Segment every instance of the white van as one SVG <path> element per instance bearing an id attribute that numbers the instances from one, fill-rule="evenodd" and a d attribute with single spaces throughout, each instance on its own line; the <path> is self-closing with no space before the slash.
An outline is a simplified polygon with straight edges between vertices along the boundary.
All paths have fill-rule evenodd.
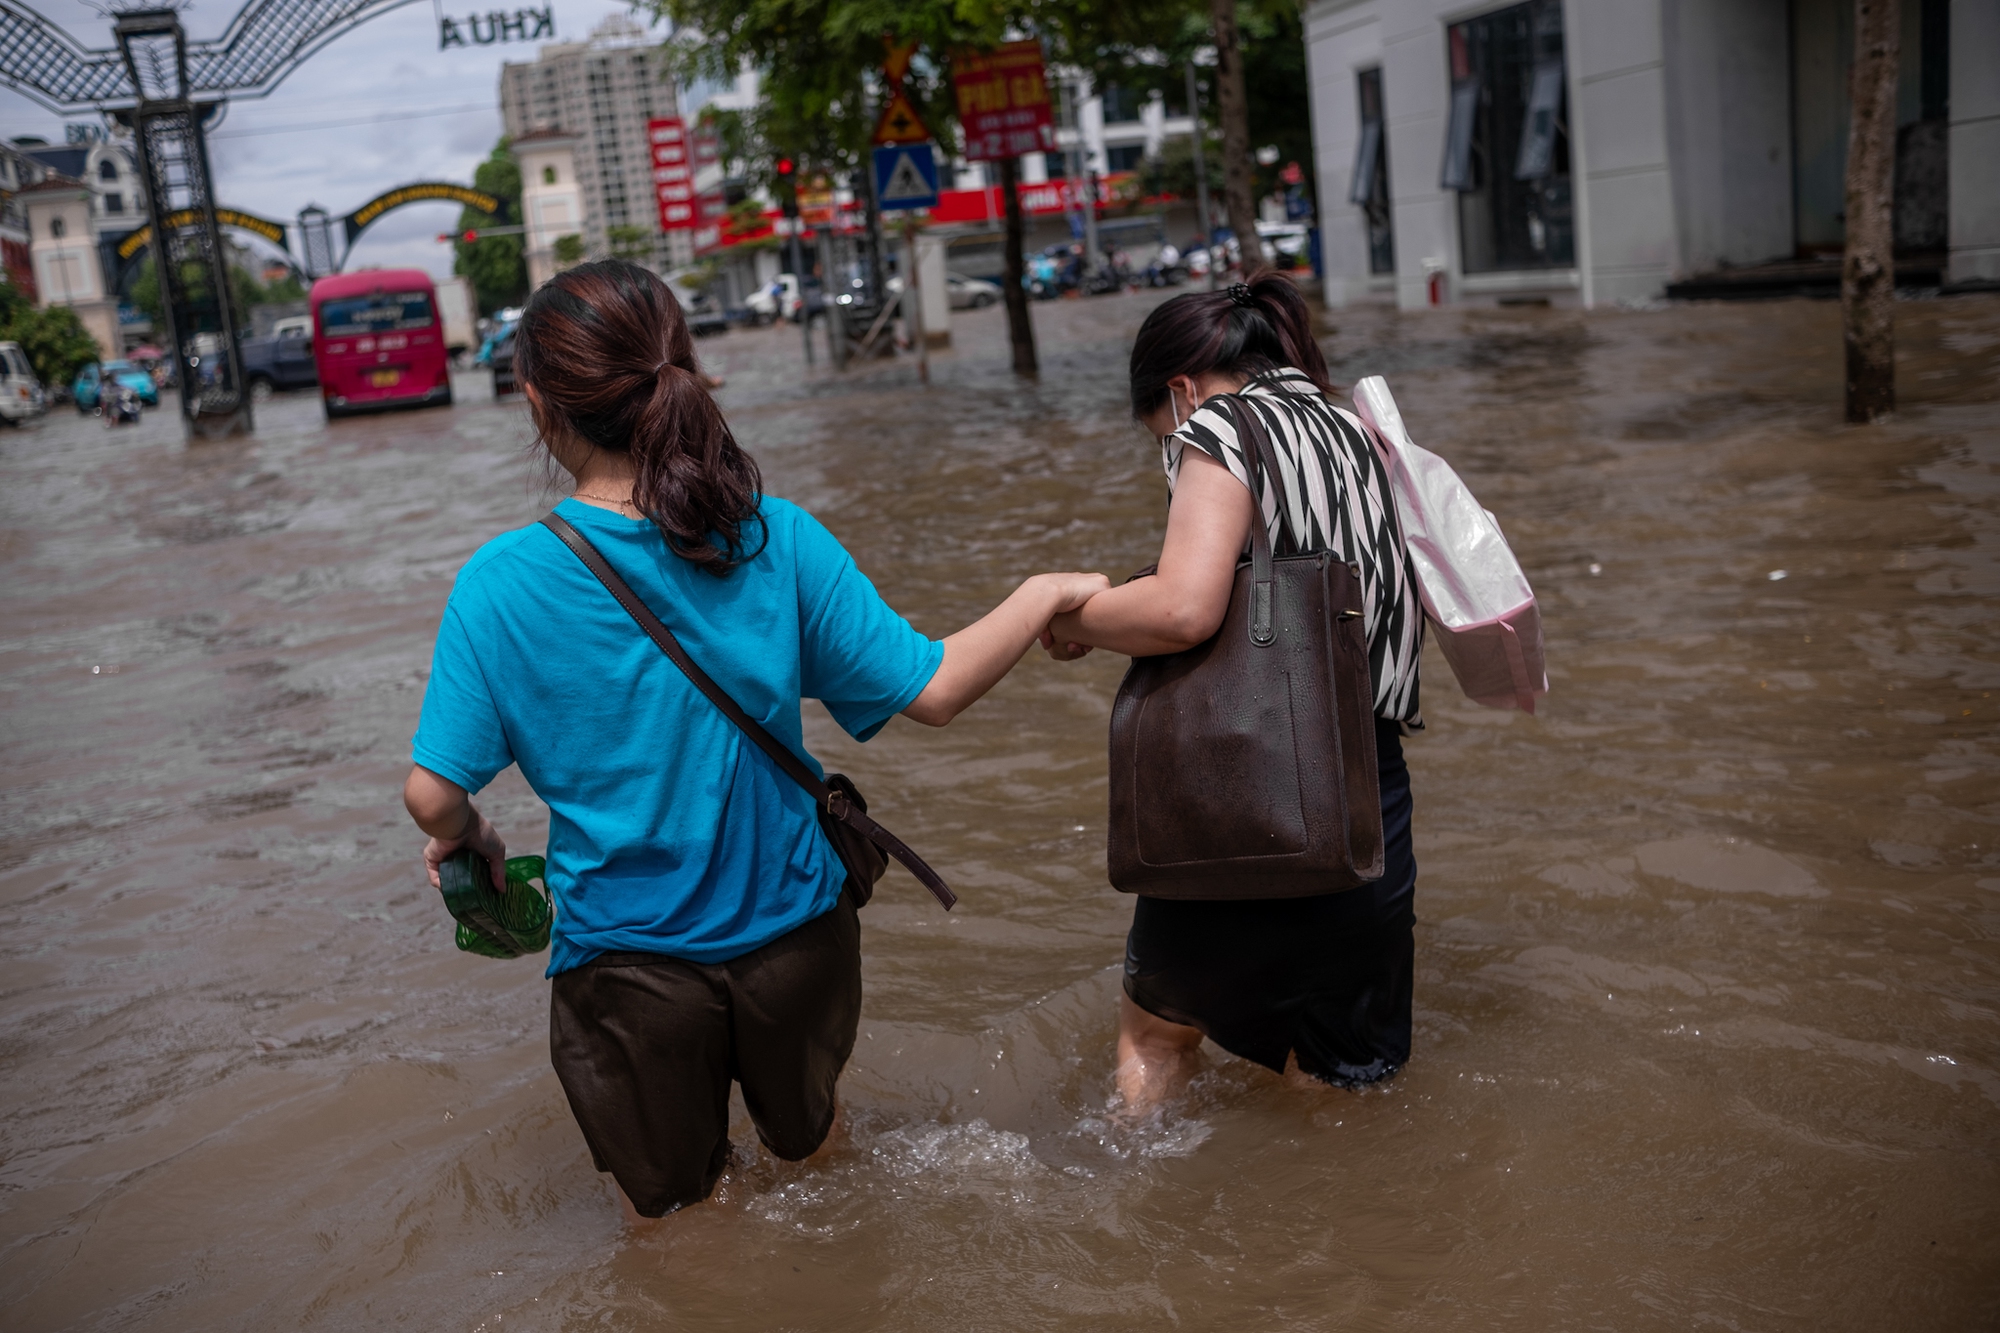
<path id="1" fill-rule="evenodd" d="M 45 393 L 21 347 L 14 341 L 0 341 L 0 418 L 14 424 L 40 413 L 46 408 Z"/>

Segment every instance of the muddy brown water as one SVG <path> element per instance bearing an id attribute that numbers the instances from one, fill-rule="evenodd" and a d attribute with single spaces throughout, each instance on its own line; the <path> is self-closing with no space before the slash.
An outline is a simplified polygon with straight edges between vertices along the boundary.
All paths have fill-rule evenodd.
<path id="1" fill-rule="evenodd" d="M 687 1329 L 1980 1328 L 2000 1314 L 2000 303 L 1976 297 L 1901 306 L 1903 414 L 1870 431 L 1839 425 L 1837 310 L 1810 303 L 1620 311 L 1344 312 L 1328 342 L 1341 378 L 1387 373 L 1416 436 L 1452 459 L 1505 525 L 1545 603 L 1553 688 L 1539 719 L 1469 705 L 1433 651 L 1424 668 L 1429 735 L 1411 744 L 1420 864 L 1416 1056 L 1398 1079 L 1368 1093 L 1301 1090 L 1213 1050 L 1187 1099 L 1137 1131 L 1106 1124 L 1125 901 L 1104 883 L 1104 728 L 1121 661 L 1029 662 L 944 733 L 899 721 L 864 748 L 813 715 L 808 737 L 964 895 L 949 918 L 896 871 L 865 916 L 867 1010 L 844 1088 L 851 1133 L 821 1165 L 775 1163 L 737 1117 L 738 1161 L 715 1199 L 640 1239 L 624 1232 L 548 1069 L 541 967 L 458 955 L 397 801 L 438 615 L 458 564 L 484 539 L 541 511 L 521 411 L 467 395 L 458 409 L 323 425 L 310 398 L 268 404 L 256 439 L 184 448 L 168 415 L 116 432 L 62 413 L 0 437 L 5 789 L 0 789 L 0 1306 L 9 1329 Z M 794 330 L 733 334 L 701 345 L 772 488 L 817 512 L 920 629 L 945 634 L 1036 568 L 1130 569 L 1153 558 L 1164 509 L 1156 456 L 1120 409 L 1123 357 L 1145 297 L 1037 306 L 1046 374 L 1032 385 L 1006 375 L 999 311 L 968 312 L 924 392 L 907 366 L 804 374 Z M 540 848 L 545 815 L 513 773 L 485 801 L 516 850 Z"/>

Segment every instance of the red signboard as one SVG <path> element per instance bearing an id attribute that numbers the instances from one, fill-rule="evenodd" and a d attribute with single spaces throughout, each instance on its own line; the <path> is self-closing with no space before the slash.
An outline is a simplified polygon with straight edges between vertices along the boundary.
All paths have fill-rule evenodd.
<path id="1" fill-rule="evenodd" d="M 998 160 L 1056 148 L 1054 117 L 1046 82 L 1040 42 L 1027 40 L 1003 44 L 990 52 L 960 51 L 953 59 L 953 79 L 968 160 Z"/>
<path id="2" fill-rule="evenodd" d="M 661 231 L 691 230 L 699 224 L 694 185 L 694 163 L 685 123 L 679 116 L 649 120 L 648 129 L 652 171 Z"/>

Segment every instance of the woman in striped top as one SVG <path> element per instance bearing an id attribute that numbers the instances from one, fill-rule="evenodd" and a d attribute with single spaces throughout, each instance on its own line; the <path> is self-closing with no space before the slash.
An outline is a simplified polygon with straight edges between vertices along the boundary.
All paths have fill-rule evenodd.
<path id="1" fill-rule="evenodd" d="M 1171 506 L 1156 575 L 1106 591 L 1053 621 L 1043 641 L 1053 656 L 1069 659 L 1098 646 L 1135 656 L 1184 651 L 1219 631 L 1253 519 L 1266 523 L 1275 556 L 1328 550 L 1360 568 L 1374 694 L 1387 872 L 1377 883 L 1323 896 L 1278 900 L 1194 901 L 1139 897 L 1128 937 L 1119 1036 L 1118 1089 L 1128 1109 L 1143 1110 L 1186 1082 L 1202 1038 L 1281 1073 L 1292 1067 L 1323 1082 L 1352 1087 L 1386 1078 L 1407 1061 L 1410 1052 L 1415 872 L 1410 833 L 1411 799 L 1401 737 L 1420 728 L 1419 671 L 1423 624 L 1413 573 L 1382 465 L 1356 418 L 1331 403 L 1328 375 L 1303 299 L 1288 278 L 1271 273 L 1223 292 L 1181 295 L 1157 308 L 1140 327 L 1130 362 L 1134 417 L 1162 443 Z M 1261 417 L 1279 464 L 1253 502 L 1244 448 L 1217 394 L 1232 394 Z"/>

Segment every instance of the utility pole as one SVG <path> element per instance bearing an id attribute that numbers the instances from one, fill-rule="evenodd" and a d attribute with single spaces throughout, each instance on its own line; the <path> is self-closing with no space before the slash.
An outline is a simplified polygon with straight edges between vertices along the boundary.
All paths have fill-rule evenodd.
<path id="1" fill-rule="evenodd" d="M 1208 255 L 1207 283 L 1211 292 L 1217 288 L 1217 257 L 1214 242 L 1205 162 L 1204 135 L 1200 111 L 1199 94 L 1195 64 L 1191 59 L 1186 66 L 1187 103 L 1192 126 L 1192 160 L 1195 175 L 1198 217 L 1204 247 Z"/>
<path id="2" fill-rule="evenodd" d="M 1895 409 L 1894 336 L 1893 176 L 1899 48 L 1898 0 L 1854 0 L 1855 43 L 1850 86 L 1852 110 L 1845 185 L 1845 247 L 1842 286 L 1846 421 L 1859 424 L 1876 421 Z"/>
<path id="3" fill-rule="evenodd" d="M 920 381 L 927 386 L 930 382 L 928 362 L 927 337 L 924 321 L 918 235 L 919 231 L 915 218 L 906 214 L 904 226 L 907 271 L 905 297 L 909 304 L 909 316 L 907 321 L 918 356 Z"/>

